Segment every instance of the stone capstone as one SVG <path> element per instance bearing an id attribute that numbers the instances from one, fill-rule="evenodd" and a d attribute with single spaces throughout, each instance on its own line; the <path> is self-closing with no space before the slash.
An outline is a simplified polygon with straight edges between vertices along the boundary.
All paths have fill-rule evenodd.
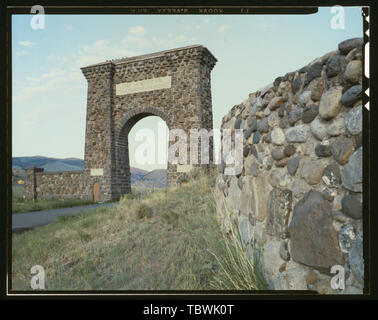
<path id="1" fill-rule="evenodd" d="M 335 76 L 339 74 L 345 67 L 346 63 L 345 56 L 339 55 L 335 56 L 330 57 L 326 65 L 326 76 L 330 78 Z"/>
<path id="2" fill-rule="evenodd" d="M 342 104 L 346 107 L 352 107 L 356 102 L 362 98 L 362 85 L 357 85 L 353 86 L 344 92 L 341 99 Z"/>
<path id="3" fill-rule="evenodd" d="M 347 65 L 344 74 L 345 79 L 349 82 L 353 84 L 358 83 L 361 78 L 362 72 L 362 62 L 359 60 L 351 60 Z"/>
<path id="4" fill-rule="evenodd" d="M 340 52 L 340 54 L 345 55 L 346 55 L 353 49 L 359 46 L 362 46 L 363 44 L 363 39 L 361 38 L 351 38 L 353 39 L 349 39 L 342 41 L 344 42 L 339 43 L 338 48 Z"/>
<path id="5" fill-rule="evenodd" d="M 312 81 L 314 79 L 321 76 L 321 74 L 323 66 L 322 62 L 317 62 L 313 64 L 312 64 L 309 69 L 307 73 L 307 76 L 305 81 L 305 85 L 306 85 Z"/>

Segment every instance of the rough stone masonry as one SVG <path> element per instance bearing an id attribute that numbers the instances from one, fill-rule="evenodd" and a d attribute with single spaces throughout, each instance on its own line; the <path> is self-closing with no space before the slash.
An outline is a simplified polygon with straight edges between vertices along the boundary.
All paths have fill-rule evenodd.
<path id="1" fill-rule="evenodd" d="M 221 218 L 223 231 L 230 232 L 233 224 L 239 229 L 242 244 L 248 257 L 253 257 L 253 252 L 260 252 L 260 266 L 271 289 L 315 290 L 321 293 L 362 293 L 364 280 L 364 264 L 362 248 L 362 111 L 362 38 L 353 38 L 340 43 L 337 50 L 328 53 L 298 70 L 279 77 L 263 89 L 253 93 L 242 103 L 233 107 L 223 119 L 222 129 L 242 129 L 244 134 L 244 160 L 242 173 L 237 176 L 224 175 L 225 163 L 221 165 L 214 192 L 217 205 L 217 211 Z M 342 265 L 345 271 L 345 290 L 335 290 L 331 288 L 331 268 L 335 265 Z"/>
<path id="2" fill-rule="evenodd" d="M 100 184 L 99 201 L 115 199 L 131 191 L 128 143 L 128 134 L 135 123 L 145 117 L 153 115 L 158 116 L 165 121 L 169 129 L 182 129 L 188 134 L 191 129 L 212 129 L 212 111 L 210 74 L 217 60 L 208 49 L 200 45 L 185 47 L 139 56 L 108 61 L 85 67 L 81 69 L 88 83 L 84 171 L 77 173 L 74 179 L 65 173 L 46 174 L 33 167 L 27 169 L 26 188 L 26 196 L 34 199 L 50 197 L 76 197 L 93 199 L 93 187 L 96 182 Z M 182 179 L 189 167 L 168 163 L 168 173 L 167 178 L 168 186 L 174 185 Z M 210 154 L 212 154 L 212 142 L 210 142 Z M 170 145 L 176 142 L 170 140 Z"/>

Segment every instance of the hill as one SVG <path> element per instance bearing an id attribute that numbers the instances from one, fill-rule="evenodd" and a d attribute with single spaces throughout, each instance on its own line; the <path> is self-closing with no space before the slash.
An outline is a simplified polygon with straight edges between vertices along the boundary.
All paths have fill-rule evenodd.
<path id="1" fill-rule="evenodd" d="M 266 289 L 259 272 L 243 255 L 238 255 L 241 251 L 237 246 L 237 239 L 224 237 L 217 223 L 216 206 L 211 192 L 215 179 L 204 176 L 196 176 L 188 184 L 165 191 L 156 189 L 151 193 L 130 195 L 123 198 L 120 203 L 110 208 L 101 208 L 72 216 L 62 217 L 54 223 L 19 234 L 14 234 L 12 242 L 12 290 L 30 290 L 30 277 L 25 273 L 36 261 L 45 268 L 48 278 L 45 284 L 47 290 L 234 290 Z"/>
<path id="2" fill-rule="evenodd" d="M 84 169 L 84 160 L 77 158 L 55 158 L 42 156 L 21 157 L 12 157 L 12 170 L 15 171 L 18 177 L 24 175 L 24 169 L 30 166 L 34 166 L 42 168 L 47 172 L 68 171 L 79 171 Z M 133 167 L 130 168 L 131 178 L 131 184 L 140 187 L 153 188 L 164 188 L 166 185 L 166 178 L 167 172 L 165 169 L 155 170 L 149 172 L 145 170 Z"/>

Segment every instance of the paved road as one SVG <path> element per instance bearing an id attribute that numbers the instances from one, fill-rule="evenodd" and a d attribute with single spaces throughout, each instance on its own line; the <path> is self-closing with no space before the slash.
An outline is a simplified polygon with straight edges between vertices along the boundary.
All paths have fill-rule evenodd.
<path id="1" fill-rule="evenodd" d="M 18 233 L 26 230 L 41 226 L 48 224 L 52 222 L 61 216 L 73 215 L 87 211 L 93 209 L 103 207 L 110 207 L 114 205 L 118 204 L 118 202 L 114 202 L 112 203 L 97 204 L 65 208 L 48 210 L 32 212 L 12 214 L 12 232 Z"/>

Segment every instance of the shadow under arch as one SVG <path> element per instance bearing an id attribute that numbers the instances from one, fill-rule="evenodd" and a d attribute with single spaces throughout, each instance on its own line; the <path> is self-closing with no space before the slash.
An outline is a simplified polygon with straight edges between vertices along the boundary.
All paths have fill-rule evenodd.
<path id="1" fill-rule="evenodd" d="M 158 116 L 165 122 L 169 130 L 173 127 L 169 115 L 165 112 L 152 107 L 143 107 L 136 110 L 131 110 L 124 115 L 115 130 L 115 150 L 116 164 L 114 178 L 115 176 L 115 181 L 113 181 L 114 188 L 113 192 L 118 195 L 118 197 L 131 192 L 131 179 L 129 157 L 128 135 L 135 124 L 142 119 L 149 116 Z"/>

